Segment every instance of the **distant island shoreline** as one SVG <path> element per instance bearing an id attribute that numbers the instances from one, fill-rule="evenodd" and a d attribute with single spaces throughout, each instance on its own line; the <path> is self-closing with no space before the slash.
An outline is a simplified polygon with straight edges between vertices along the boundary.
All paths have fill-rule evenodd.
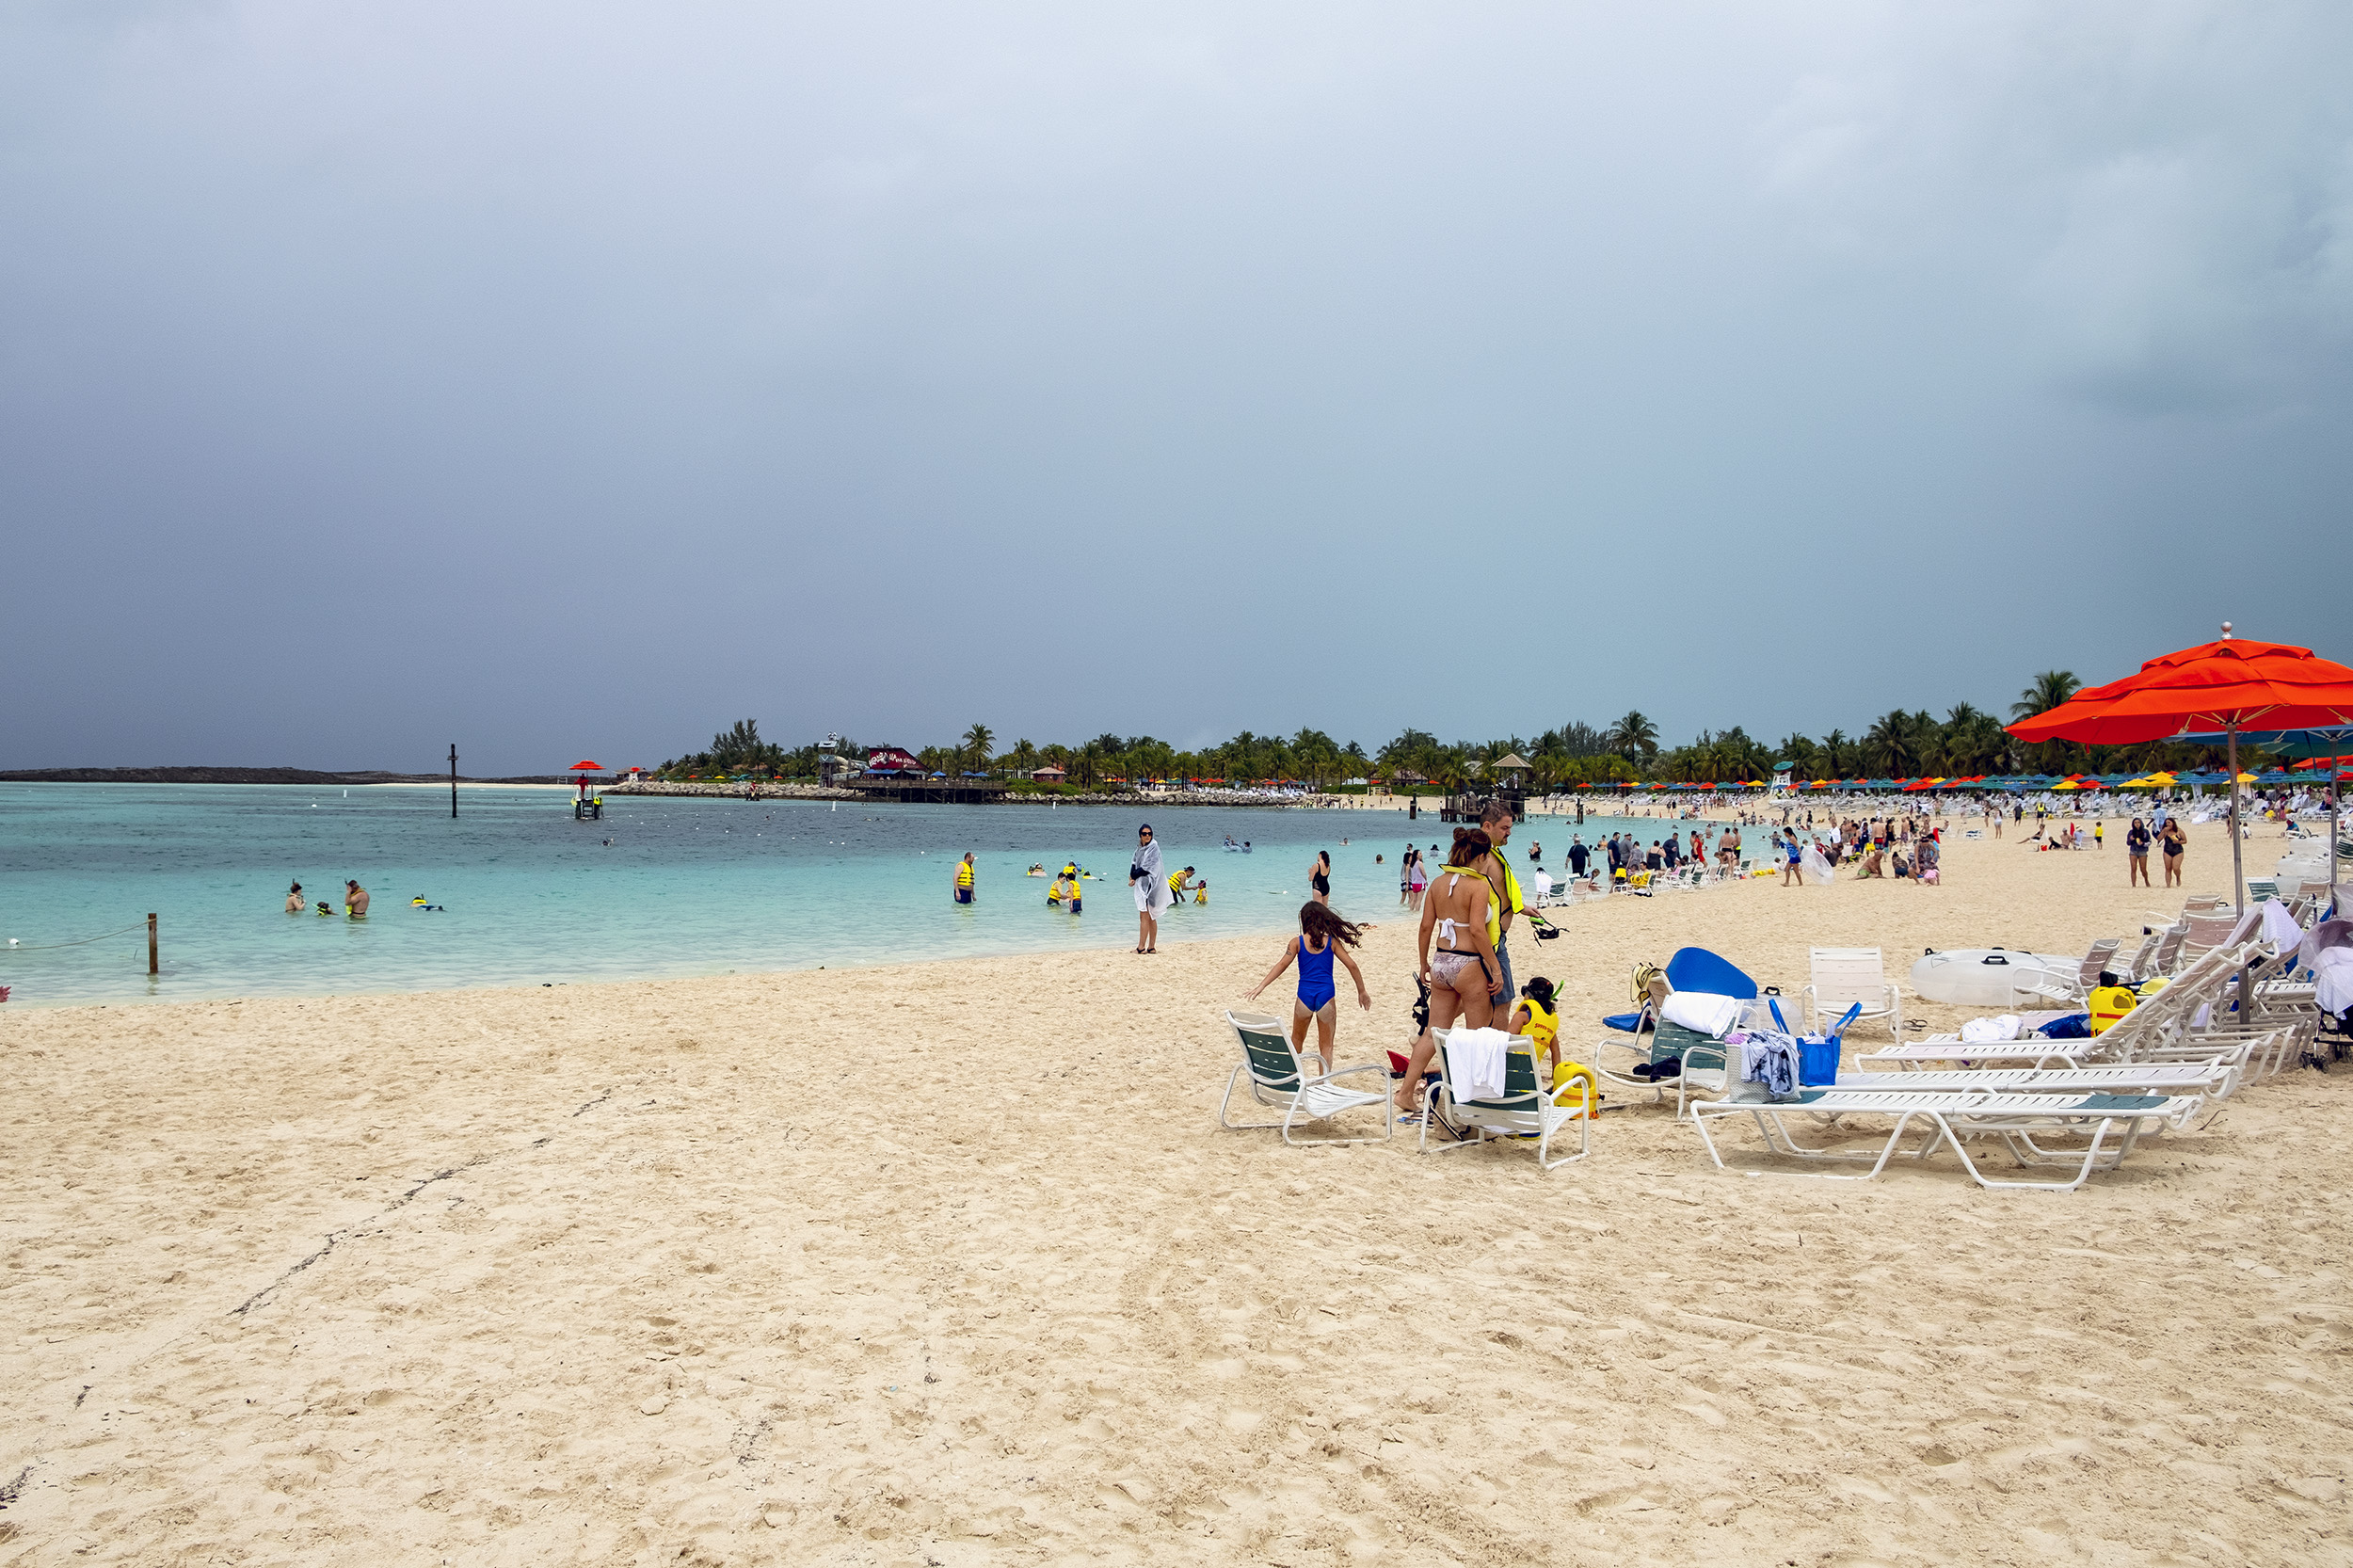
<path id="1" fill-rule="evenodd" d="M 323 785 L 448 784 L 449 774 L 399 774 L 382 771 L 326 772 L 283 767 L 255 768 L 178 766 L 136 768 L 62 768 L 0 771 L 0 782 Z M 491 778 L 457 777 L 460 784 L 573 784 L 574 776 L 551 775 Z"/>
<path id="2" fill-rule="evenodd" d="M 376 770 L 336 772 L 296 769 L 175 766 L 137 768 L 61 768 L 0 771 L 0 783 L 339 786 L 408 785 L 438 786 L 452 782 L 448 774 L 404 774 Z M 1405 796 L 1365 797 L 1256 792 L 1129 791 L 1109 790 L 1034 794 L 991 793 L 985 804 L 1052 804 L 1076 806 L 1331 807 L 1403 808 Z M 881 797 L 872 790 L 776 780 L 747 782 L 663 780 L 645 776 L 637 781 L 591 779 L 590 788 L 600 795 L 692 796 L 745 799 L 805 799 L 871 803 Z M 470 786 L 577 786 L 578 774 L 485 778 L 458 776 L 457 784 Z M 1426 796 L 1423 809 L 1435 808 Z"/>

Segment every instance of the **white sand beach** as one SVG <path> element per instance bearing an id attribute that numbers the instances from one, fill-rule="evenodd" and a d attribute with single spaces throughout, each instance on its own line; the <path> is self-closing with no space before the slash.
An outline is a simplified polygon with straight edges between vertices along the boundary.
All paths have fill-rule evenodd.
<path id="1" fill-rule="evenodd" d="M 0 1013 L 6 1203 L 0 1205 L 0 1562 L 406 1564 L 1167 1562 L 2154 1563 L 2345 1560 L 2353 1439 L 2346 1074 L 2298 1073 L 2235 1096 L 2214 1126 L 2153 1142 L 2075 1194 L 1980 1192 L 1948 1157 L 1857 1184 L 1717 1172 L 1689 1130 L 1649 1105 L 1603 1116 L 1590 1160 L 1545 1175 L 1513 1146 L 1417 1157 L 1410 1143 L 1306 1151 L 1212 1124 L 1234 1048 L 1218 1017 L 1274 956 L 1275 938 L 1190 944 L 1172 917 L 1167 948 L 601 986 Z M 1517 972 L 1560 981 L 1569 1042 L 1624 1003 L 1628 965 L 1698 942 L 1794 993 L 1811 943 L 1881 945 L 1897 974 L 1928 945 L 2076 951 L 2180 905 L 2179 891 L 2129 889 L 2117 834 L 2105 852 L 2041 855 L 1995 840 L 1952 842 L 1945 885 L 1750 886 L 1570 910 L 1562 941 L 1513 943 Z M 1376 908 L 1364 957 L 1375 1011 L 1343 1016 L 1341 1056 L 1362 1062 L 1408 1036 L 1410 919 Z M 2198 827 L 2187 864 L 2192 891 L 2228 885 L 2223 829 Z M 2268 825 L 2248 848 L 2258 871 L 2280 853 Z"/>

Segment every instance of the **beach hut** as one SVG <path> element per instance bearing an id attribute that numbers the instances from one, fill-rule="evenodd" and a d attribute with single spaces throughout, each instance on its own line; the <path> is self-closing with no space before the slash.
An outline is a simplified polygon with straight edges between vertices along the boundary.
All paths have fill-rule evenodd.
<path id="1" fill-rule="evenodd" d="M 1033 770 L 1030 776 L 1033 782 L 1055 784 L 1063 783 L 1066 776 L 1066 770 L 1050 763 L 1043 767 Z"/>

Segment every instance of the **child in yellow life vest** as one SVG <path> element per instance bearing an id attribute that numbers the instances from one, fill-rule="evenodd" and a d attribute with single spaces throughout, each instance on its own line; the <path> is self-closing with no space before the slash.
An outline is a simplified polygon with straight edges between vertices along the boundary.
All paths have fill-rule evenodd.
<path id="1" fill-rule="evenodd" d="M 2138 1000 L 2136 993 L 2121 985 L 2115 973 L 2104 971 L 2099 976 L 2099 985 L 2089 994 L 2087 1004 L 2089 1016 L 2089 1028 L 2094 1036 L 2102 1034 L 2133 1010 Z"/>
<path id="2" fill-rule="evenodd" d="M 1510 1033 L 1529 1037 L 1535 1051 L 1547 1057 L 1552 1067 L 1551 1079 L 1556 1097 L 1573 1081 L 1581 1080 L 1585 1112 L 1590 1115 L 1598 1097 L 1596 1080 L 1590 1066 L 1561 1059 L 1558 1039 L 1559 1026 L 1555 987 L 1546 978 L 1535 977 L 1521 987 L 1521 995 L 1510 1020 Z"/>
<path id="3" fill-rule="evenodd" d="M 1081 913 L 1081 889 L 1076 881 L 1066 874 L 1058 878 L 1050 885 L 1048 900 L 1048 906 L 1065 905 L 1070 913 Z"/>

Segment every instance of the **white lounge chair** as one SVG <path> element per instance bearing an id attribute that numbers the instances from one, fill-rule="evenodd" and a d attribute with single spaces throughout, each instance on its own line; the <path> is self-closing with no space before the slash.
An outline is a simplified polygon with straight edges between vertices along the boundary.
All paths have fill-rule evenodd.
<path id="1" fill-rule="evenodd" d="M 1504 1087 L 1500 1096 L 1467 1099 L 1457 1096 L 1449 1049 L 1450 1039 L 1458 1031 L 1437 1030 L 1435 1059 L 1440 1077 L 1432 1091 L 1430 1112 L 1424 1116 L 1418 1149 L 1428 1151 L 1431 1122 L 1439 1121 L 1465 1136 L 1458 1143 L 1439 1145 L 1440 1153 L 1494 1140 L 1531 1140 L 1539 1167 L 1547 1170 L 1584 1159 L 1590 1153 L 1591 1128 L 1584 1094 L 1574 1080 L 1556 1091 L 1539 1084 L 1531 1041 L 1524 1036 L 1512 1036 L 1506 1048 Z M 1572 1122 L 1578 1126 L 1580 1141 L 1579 1152 L 1555 1159 L 1548 1154 L 1554 1138 Z"/>
<path id="2" fill-rule="evenodd" d="M 2096 986 L 2103 972 L 2115 972 L 2115 955 L 2121 945 L 2121 938 L 2105 938 L 2093 943 L 2081 964 L 2076 984 L 2073 991 L 2063 996 L 2046 992 L 2042 993 L 2054 1000 L 2076 1001 L 2087 998 L 2090 990 Z"/>
<path id="3" fill-rule="evenodd" d="M 1875 948 L 1812 948 L 1811 952 L 1811 982 L 1800 990 L 1806 1004 L 1810 1028 L 1817 1032 L 1824 1017 L 1835 1017 L 1859 1005 L 1862 1018 L 1888 1017 L 1893 1037 L 1902 1038 L 1902 999 L 1899 987 L 1886 979 L 1881 950 Z"/>
<path id="4" fill-rule="evenodd" d="M 2154 1063 L 2111 1064 L 2046 1069 L 1992 1066 L 1961 1071 L 1875 1072 L 1841 1071 L 1834 1088 L 1870 1091 L 2029 1093 L 2083 1095 L 2092 1093 L 2194 1096 L 2212 1104 L 2227 1097 L 2238 1084 L 2242 1067 L 2229 1059 L 2201 1063 Z"/>
<path id="5" fill-rule="evenodd" d="M 1801 1091 L 1794 1101 L 1765 1103 L 1728 1100 L 1694 1102 L 1691 1119 L 1716 1166 L 1726 1168 L 1706 1124 L 1728 1115 L 1753 1115 L 1770 1151 L 1805 1160 L 1865 1162 L 1870 1168 L 1860 1176 L 1823 1172 L 1792 1173 L 1833 1179 L 1868 1180 L 1884 1170 L 1913 1122 L 1923 1121 L 1935 1130 L 1914 1158 L 1924 1160 L 1940 1147 L 1950 1146 L 1974 1180 L 1983 1187 L 2066 1191 L 2081 1186 L 2093 1171 L 2118 1165 L 2143 1132 L 2185 1126 L 2204 1102 L 2197 1096 L 2101 1094 L 2081 1095 L 1952 1091 L 1914 1092 L 1836 1089 Z M 1893 1128 L 1875 1156 L 1798 1144 L 1783 1118 L 1791 1112 L 1835 1119 L 1863 1114 L 1893 1117 Z M 2070 1180 L 2057 1181 L 1993 1180 L 1971 1157 L 1962 1140 L 1982 1135 L 1999 1136 L 2021 1167 L 2056 1164 L 2074 1169 Z M 2089 1140 L 2083 1151 L 2045 1149 L 2036 1139 L 2087 1134 Z"/>
<path id="6" fill-rule="evenodd" d="M 1229 1012 L 1223 1014 L 1241 1046 L 1241 1059 L 1231 1075 L 1218 1114 L 1220 1127 L 1227 1129 L 1281 1128 L 1285 1144 L 1302 1144 L 1291 1135 L 1295 1127 L 1311 1123 L 1330 1123 L 1349 1111 L 1375 1107 L 1383 1126 L 1378 1142 L 1393 1137 L 1385 1064 L 1341 1067 L 1325 1076 L 1307 1070 L 1306 1063 L 1321 1064 L 1319 1056 L 1295 1057 L 1280 1021 L 1268 1016 Z M 1279 1121 L 1233 1122 L 1227 1118 L 1236 1089 L 1247 1078 L 1250 1098 L 1259 1105 L 1279 1108 L 1285 1112 Z M 1341 1086 L 1337 1080 L 1363 1074 L 1378 1075 L 1382 1088 L 1376 1093 Z M 1369 1143 L 1375 1137 L 1306 1139 L 1308 1144 Z"/>

